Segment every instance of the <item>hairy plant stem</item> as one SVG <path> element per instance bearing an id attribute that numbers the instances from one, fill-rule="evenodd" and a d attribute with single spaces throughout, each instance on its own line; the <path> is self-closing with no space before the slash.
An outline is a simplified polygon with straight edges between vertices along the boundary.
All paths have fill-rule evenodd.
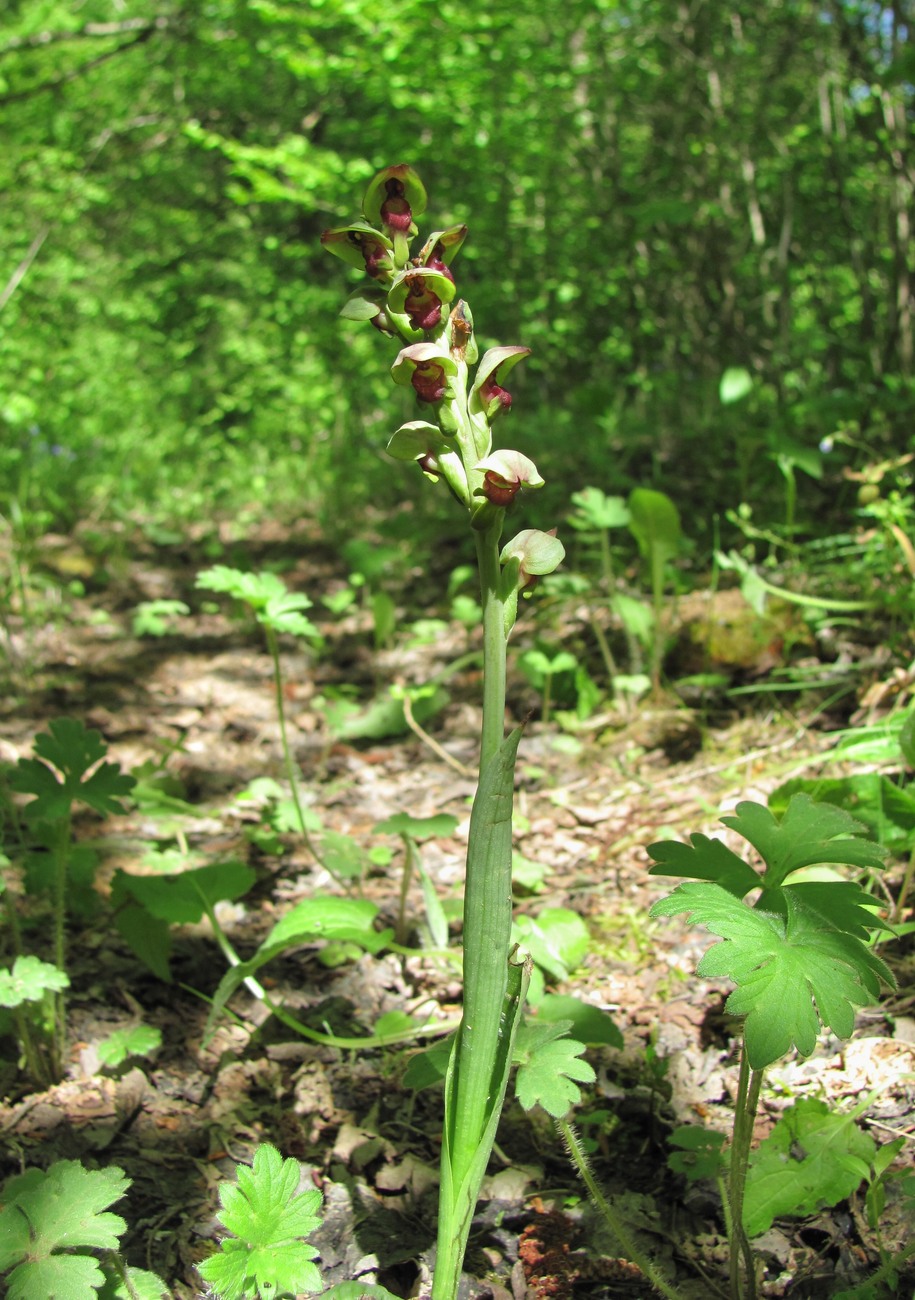
<path id="1" fill-rule="evenodd" d="M 570 1156 L 587 1188 L 589 1194 L 611 1233 L 619 1244 L 627 1258 L 637 1265 L 655 1290 L 669 1300 L 680 1300 L 680 1292 L 666 1281 L 646 1254 L 639 1247 L 619 1216 L 604 1196 L 590 1169 L 587 1156 L 573 1127 L 565 1119 L 557 1120 L 557 1127 L 565 1143 Z"/>
<path id="2" fill-rule="evenodd" d="M 733 1300 L 755 1300 L 757 1293 L 755 1270 L 752 1250 L 743 1223 L 743 1207 L 753 1128 L 762 1084 L 763 1072 L 752 1070 L 748 1063 L 745 1043 L 741 1052 L 728 1181 L 728 1194 L 730 1213 L 730 1294 Z M 741 1260 L 744 1272 L 741 1278 Z"/>
<path id="3" fill-rule="evenodd" d="M 67 814 L 55 826 L 52 852 L 54 876 L 54 963 L 59 971 L 66 972 L 66 935 L 65 928 L 67 879 L 71 834 L 71 814 L 68 806 Z M 51 1074 L 56 1081 L 62 1077 L 66 1040 L 66 1005 L 64 992 L 59 991 L 52 994 L 53 1021 Z"/>

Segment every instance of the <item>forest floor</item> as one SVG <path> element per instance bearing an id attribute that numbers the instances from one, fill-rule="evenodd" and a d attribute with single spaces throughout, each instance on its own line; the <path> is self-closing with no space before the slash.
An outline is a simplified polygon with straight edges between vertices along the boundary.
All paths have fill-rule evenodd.
<path id="1" fill-rule="evenodd" d="M 208 1003 L 226 966 L 207 924 L 176 929 L 170 984 L 153 976 L 109 925 L 104 910 L 92 919 L 73 918 L 69 936 L 71 1042 L 65 1081 L 41 1093 L 29 1093 L 11 1062 L 2 1071 L 0 1177 L 64 1157 L 120 1166 L 132 1181 L 125 1208 L 129 1262 L 157 1271 L 182 1299 L 202 1294 L 194 1268 L 217 1240 L 217 1185 L 264 1140 L 296 1159 L 325 1196 L 325 1223 L 314 1239 L 326 1281 L 377 1281 L 405 1297 L 427 1280 L 434 1242 L 441 1093 L 412 1093 L 399 1084 L 410 1048 L 345 1052 L 297 1038 L 244 989 L 208 1039 Z M 592 936 L 588 956 L 557 989 L 610 1012 L 625 1043 L 588 1052 L 598 1076 L 578 1119 L 593 1145 L 593 1171 L 656 1257 L 668 1259 L 685 1296 L 725 1292 L 727 1251 L 713 1186 L 686 1183 L 668 1170 L 665 1137 L 679 1123 L 728 1130 L 738 1061 L 722 1009 L 726 988 L 692 974 L 709 935 L 647 914 L 670 883 L 649 875 L 648 843 L 708 831 L 742 799 L 761 800 L 788 777 L 822 771 L 839 720 L 821 711 L 822 697 L 758 695 L 749 706 L 700 712 L 667 702 L 606 715 L 573 737 L 532 717 L 522 743 L 516 794 L 516 849 L 546 871 L 517 901 L 519 914 L 560 906 L 582 915 Z M 72 716 L 101 731 L 125 771 L 149 761 L 162 764 L 187 811 L 136 809 L 106 822 L 80 817 L 77 834 L 103 853 L 96 888 L 105 899 L 114 871 L 154 872 L 152 850 L 180 850 L 186 864 L 244 861 L 257 871 L 253 891 L 218 914 L 230 942 L 246 956 L 292 903 L 338 887 L 310 858 L 298 835 L 265 835 L 261 806 L 235 797 L 258 777 L 285 781 L 270 659 L 254 625 L 212 611 L 181 618 L 160 638 L 133 636 L 131 619 L 139 602 L 176 597 L 200 609 L 192 578 L 208 562 L 179 545 L 136 547 L 98 583 L 86 572 L 87 595 L 70 598 L 66 615 L 11 629 L 16 691 L 2 707 L 0 760 L 30 755 L 34 734 L 55 717 Z M 473 635 L 456 622 L 431 643 L 373 648 L 371 616 L 362 604 L 325 620 L 317 598 L 346 584 L 346 572 L 333 557 L 278 530 L 246 553 L 253 570 L 283 560 L 289 589 L 309 591 L 327 644 L 318 656 L 284 642 L 285 700 L 306 802 L 327 831 L 346 833 L 364 849 L 369 866 L 358 889 L 378 907 L 381 925 L 396 925 L 401 861 L 398 838 L 372 829 L 393 813 L 455 814 L 456 832 L 422 845 L 422 862 L 441 899 L 459 896 L 479 721 L 479 666 L 467 665 L 448 680 L 449 702 L 427 729 L 462 771 L 411 733 L 345 742 L 329 733 L 321 701 L 332 687 L 356 687 L 364 700 L 396 680 L 420 684 L 474 648 Z M 469 1295 L 498 1297 L 644 1297 L 648 1285 L 621 1262 L 595 1218 L 547 1116 L 511 1104 L 503 1117 L 467 1260 Z M 862 1119 L 879 1142 L 892 1136 L 915 1133 L 915 998 L 910 967 L 898 993 L 863 1013 L 849 1045 L 827 1038 L 809 1060 L 793 1058 L 770 1070 L 757 1126 L 761 1138 L 792 1099 L 811 1095 L 838 1104 L 869 1098 Z M 422 952 L 412 925 L 414 956 L 366 955 L 330 967 L 320 961 L 320 945 L 304 946 L 268 967 L 271 994 L 314 1028 L 359 1036 L 384 1012 L 421 1009 L 434 1023 L 459 1014 L 460 980 L 455 962 Z M 762 1295 L 827 1296 L 860 1280 L 879 1259 L 861 1191 L 850 1200 L 797 1220 L 782 1220 L 754 1244 L 765 1267 Z M 162 1030 L 159 1051 L 114 1070 L 100 1069 L 97 1043 L 139 1019 Z M 529 686 L 512 676 L 508 709 L 517 722 L 538 706 Z M 884 1250 L 909 1237 L 891 1193 L 882 1224 Z M 412 619 L 435 601 L 417 576 L 409 598 Z M 408 895 L 407 918 L 423 918 L 423 894 L 415 881 Z M 61 573 L 74 545 L 46 546 Z M 896 863 L 886 872 L 889 894 L 902 876 Z M 875 678 L 861 675 L 858 703 Z"/>

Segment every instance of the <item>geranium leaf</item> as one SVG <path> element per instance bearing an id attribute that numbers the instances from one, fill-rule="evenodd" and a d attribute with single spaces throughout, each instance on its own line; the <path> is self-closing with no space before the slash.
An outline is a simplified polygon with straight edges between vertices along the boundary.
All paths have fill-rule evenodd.
<path id="1" fill-rule="evenodd" d="M 765 887 L 779 886 L 790 873 L 804 866 L 829 863 L 850 865 L 865 868 L 881 868 L 886 853 L 876 844 L 860 837 L 865 828 L 843 809 L 831 804 L 816 802 L 803 792 L 793 795 L 780 823 L 765 806 L 748 800 L 738 804 L 735 816 L 722 817 L 722 822 L 742 835 L 759 853 L 766 863 Z"/>
<path id="2" fill-rule="evenodd" d="M 805 1056 L 813 1050 L 821 1024 L 831 1028 L 841 1037 L 847 1037 L 853 1028 L 855 1007 L 867 1004 L 878 994 L 881 980 L 894 987 L 894 980 L 889 968 L 853 935 L 835 930 L 824 930 L 817 916 L 806 909 L 791 888 L 784 890 L 786 914 L 782 916 L 750 908 L 717 885 L 686 882 L 651 908 L 653 916 L 686 912 L 725 941 L 707 950 L 696 970 L 703 976 L 726 976 L 738 986 L 726 1001 L 729 1013 L 745 1017 L 745 1041 L 751 1068 L 762 1069 L 794 1046 Z"/>
<path id="3" fill-rule="evenodd" d="M 38 733 L 34 745 L 35 758 L 20 759 L 12 774 L 11 785 L 17 792 L 35 795 L 35 800 L 25 806 L 25 815 L 29 821 L 56 820 L 68 815 L 74 802 L 82 801 L 103 815 L 122 813 L 124 809 L 120 800 L 133 789 L 136 781 L 113 763 L 100 761 L 107 752 L 107 746 L 99 731 L 87 729 L 80 720 L 62 718 L 50 722 L 47 732 Z"/>
<path id="4" fill-rule="evenodd" d="M 284 1160 L 275 1148 L 265 1143 L 256 1150 L 252 1167 L 237 1166 L 237 1185 L 223 1184 L 219 1188 L 222 1207 L 219 1220 L 235 1237 L 222 1242 L 221 1251 L 198 1266 L 202 1278 L 216 1288 L 223 1300 L 241 1300 L 256 1291 L 260 1296 L 319 1291 L 322 1286 L 320 1273 L 312 1262 L 318 1251 L 302 1239 L 322 1224 L 317 1212 L 322 1198 L 318 1190 L 296 1191 L 301 1177 L 297 1160 Z"/>
<path id="5" fill-rule="evenodd" d="M 857 1126 L 852 1115 L 840 1112 L 818 1099 L 801 1099 L 782 1115 L 770 1134 L 751 1155 L 743 1211 L 744 1226 L 751 1237 L 766 1231 L 776 1217 L 787 1214 L 802 1215 L 814 1212 L 824 1206 L 831 1206 L 851 1195 L 868 1176 L 876 1151 L 875 1141 Z"/>

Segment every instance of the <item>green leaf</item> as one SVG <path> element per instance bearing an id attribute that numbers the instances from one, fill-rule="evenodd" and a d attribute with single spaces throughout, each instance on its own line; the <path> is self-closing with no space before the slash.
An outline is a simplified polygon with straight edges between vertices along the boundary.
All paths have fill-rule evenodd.
<path id="1" fill-rule="evenodd" d="M 636 488 L 630 493 L 629 502 L 630 519 L 629 527 L 638 544 L 641 554 L 653 562 L 662 564 L 678 554 L 682 535 L 679 513 L 673 501 L 664 493 L 644 488 Z"/>
<path id="2" fill-rule="evenodd" d="M 392 930 L 380 932 L 373 929 L 378 908 L 368 900 L 331 897 L 306 899 L 299 903 L 276 924 L 260 946 L 258 953 L 270 952 L 271 956 L 293 945 L 299 945 L 319 939 L 349 940 L 358 944 L 367 951 L 374 953 L 384 947 L 391 937 Z"/>
<path id="3" fill-rule="evenodd" d="M 877 1149 L 874 1140 L 857 1126 L 853 1116 L 830 1109 L 825 1102 L 815 1099 L 801 1099 L 782 1115 L 770 1134 L 751 1156 L 745 1195 L 743 1218 L 748 1236 L 757 1236 L 766 1231 L 777 1216 L 810 1214 L 825 1206 L 832 1206 L 851 1195 L 868 1176 Z"/>
<path id="4" fill-rule="evenodd" d="M 791 888 L 784 891 L 786 917 L 751 909 L 717 885 L 687 882 L 651 908 L 652 915 L 670 915 L 685 911 L 726 941 L 710 947 L 698 965 L 697 974 L 728 977 L 738 986 L 727 1000 L 726 1009 L 732 1014 L 745 1017 L 745 1039 L 749 1063 L 753 1069 L 763 1069 L 795 1046 L 803 1056 L 812 1053 L 820 1025 L 831 1027 L 839 1037 L 848 1037 L 853 1030 L 855 1009 L 877 998 L 881 979 L 892 988 L 895 982 L 889 968 L 854 936 L 833 930 L 823 931 L 818 918 L 806 910 Z"/>
<path id="5" fill-rule="evenodd" d="M 224 900 L 233 901 L 248 892 L 257 878 L 254 870 L 239 862 L 231 861 L 197 868 L 166 876 L 135 876 L 119 870 L 112 883 L 112 895 L 115 901 L 131 896 L 153 917 L 171 924 L 191 924 L 199 922 L 207 909 Z"/>
<path id="6" fill-rule="evenodd" d="M 94 1300 L 105 1279 L 96 1261 L 84 1255 L 61 1255 L 58 1251 L 116 1250 L 127 1223 L 120 1217 L 104 1210 L 123 1196 L 130 1184 L 119 1167 L 90 1171 L 75 1160 L 56 1161 L 47 1172 L 33 1168 L 6 1181 L 0 1193 L 0 1273 L 16 1266 L 7 1281 L 7 1295 L 13 1300 L 47 1300 L 48 1296 L 77 1300 Z"/>
<path id="7" fill-rule="evenodd" d="M 725 1135 L 699 1126 L 688 1125 L 676 1128 L 668 1137 L 668 1144 L 679 1149 L 671 1153 L 667 1163 L 674 1172 L 683 1174 L 690 1182 L 716 1178 L 723 1168 Z"/>
<path id="8" fill-rule="evenodd" d="M 455 1037 L 451 1034 L 427 1048 L 412 1055 L 403 1076 L 403 1086 L 419 1091 L 444 1081 L 447 1072 Z"/>
<path id="9" fill-rule="evenodd" d="M 97 1050 L 99 1061 L 105 1066 L 116 1068 L 131 1056 L 146 1056 L 159 1048 L 162 1040 L 161 1031 L 156 1027 L 139 1024 L 127 1029 L 117 1030 L 99 1044 Z"/>
<path id="10" fill-rule="evenodd" d="M 188 615 L 191 609 L 180 600 L 162 598 L 150 601 L 141 602 L 137 605 L 132 622 L 132 632 L 135 637 L 149 636 L 160 637 L 167 635 L 171 630 L 169 620 L 175 617 Z"/>
<path id="11" fill-rule="evenodd" d="M 729 405 L 737 402 L 750 393 L 753 387 L 753 380 L 748 371 L 742 367 L 730 367 L 723 372 L 719 385 L 719 399 L 722 405 Z"/>
<path id="12" fill-rule="evenodd" d="M 723 842 L 700 833 L 690 834 L 690 844 L 682 844 L 675 841 L 659 841 L 648 846 L 647 852 L 657 865 L 651 867 L 648 874 L 681 877 L 714 882 L 739 899 L 761 884 L 759 875 Z M 655 914 L 652 907 L 650 914 Z"/>
<path id="13" fill-rule="evenodd" d="M 425 869 L 420 865 L 418 869 L 424 902 L 425 917 L 432 946 L 439 949 L 444 949 L 448 947 L 449 931 L 448 921 L 441 901 L 433 883 Z"/>
<path id="14" fill-rule="evenodd" d="M 170 929 L 167 921 L 154 917 L 140 904 L 130 904 L 119 908 L 114 919 L 115 928 L 138 958 L 160 979 L 167 983 L 171 983 L 170 957 L 172 945 Z"/>
<path id="15" fill-rule="evenodd" d="M 15 960 L 12 970 L 0 969 L 0 1006 L 14 1008 L 26 1002 L 41 1001 L 46 992 L 55 992 L 69 987 L 70 980 L 64 971 L 31 955 L 20 955 Z"/>
<path id="16" fill-rule="evenodd" d="M 590 937 L 585 923 L 577 913 L 561 908 L 546 908 L 535 918 L 521 915 L 513 925 L 513 940 L 528 950 L 536 963 L 556 979 L 564 979 L 582 963 L 590 945 Z"/>
<path id="17" fill-rule="evenodd" d="M 766 863 L 764 886 L 780 885 L 791 872 L 812 864 L 834 863 L 871 868 L 883 867 L 884 851 L 872 842 L 858 838 L 865 828 L 843 809 L 827 804 L 814 802 L 807 794 L 799 793 L 792 796 L 780 824 L 766 806 L 747 800 L 738 804 L 735 816 L 722 817 L 722 822 L 736 831 L 755 847 Z"/>
<path id="18" fill-rule="evenodd" d="M 21 1264 L 11 1274 L 7 1281 L 6 1300 L 46 1300 L 50 1297 L 61 1300 L 97 1300 L 99 1289 L 104 1285 L 105 1277 L 98 1263 L 89 1256 L 58 1255 Z"/>
<path id="19" fill-rule="evenodd" d="M 588 1046 L 607 1045 L 622 1048 L 624 1043 L 622 1034 L 608 1013 L 576 997 L 567 995 L 546 994 L 537 1005 L 537 1018 L 541 1021 L 554 1022 L 562 1020 L 569 1022 L 571 1036 Z"/>
<path id="20" fill-rule="evenodd" d="M 171 1294 L 169 1289 L 157 1275 L 147 1270 L 129 1267 L 126 1270 L 127 1282 L 116 1276 L 108 1276 L 97 1300 L 170 1300 Z"/>
<path id="21" fill-rule="evenodd" d="M 35 795 L 35 801 L 25 805 L 25 816 L 30 821 L 61 819 L 69 815 L 73 802 L 83 802 L 102 815 L 117 814 L 124 812 L 120 799 L 129 794 L 135 784 L 132 777 L 121 772 L 118 765 L 103 760 L 108 747 L 98 731 L 87 729 L 80 720 L 62 718 L 50 722 L 47 732 L 38 733 L 34 745 L 35 758 L 20 759 L 11 778 L 12 788 L 18 792 Z"/>
<path id="22" fill-rule="evenodd" d="M 823 929 L 836 928 L 866 942 L 871 931 L 879 930 L 892 934 L 894 929 L 877 915 L 873 896 L 854 882 L 838 880 L 826 881 L 799 882 L 788 887 L 793 897 L 799 900 L 810 915 L 818 917 Z"/>
<path id="23" fill-rule="evenodd" d="M 878 772 L 858 772 L 845 778 L 794 779 L 777 788 L 768 798 L 768 807 L 777 816 L 783 815 L 793 794 L 807 793 L 818 802 L 827 803 L 843 808 L 865 827 L 878 843 L 893 853 L 909 852 L 915 839 L 915 794 Z M 880 762 L 886 759 L 867 758 L 850 760 L 856 762 Z"/>
<path id="24" fill-rule="evenodd" d="M 378 823 L 373 828 L 376 833 L 406 835 L 415 840 L 421 840 L 434 837 L 446 837 L 452 835 L 458 826 L 458 819 L 450 814 L 439 814 L 431 817 L 419 818 L 400 812 Z"/>
<path id="25" fill-rule="evenodd" d="M 365 850 L 353 837 L 343 832 L 333 831 L 321 831 L 320 850 L 322 863 L 333 876 L 342 880 L 360 879 L 371 866 L 371 862 Z"/>
<path id="26" fill-rule="evenodd" d="M 315 625 L 300 612 L 304 609 L 310 608 L 312 603 L 303 593 L 284 593 L 271 598 L 264 609 L 257 614 L 258 621 L 278 634 L 309 638 L 316 642 L 322 641 L 321 634 Z"/>
<path id="27" fill-rule="evenodd" d="M 585 1044 L 565 1036 L 569 1026 L 568 1020 L 552 1024 L 525 1023 L 519 1028 L 515 1044 L 514 1059 L 520 1062 L 515 1082 L 515 1092 L 522 1107 L 529 1111 L 537 1103 L 555 1118 L 561 1118 L 581 1100 L 581 1091 L 576 1082 L 595 1082 L 595 1072 L 588 1063 L 579 1059 L 586 1048 Z"/>
<path id="28" fill-rule="evenodd" d="M 607 496 L 601 489 L 590 486 L 572 494 L 571 500 L 576 507 L 575 512 L 568 519 L 573 528 L 584 531 L 601 531 L 628 525 L 630 521 L 630 513 L 623 498 L 618 496 Z"/>
<path id="29" fill-rule="evenodd" d="M 313 605 L 305 593 L 291 593 L 278 575 L 267 571 L 255 573 L 246 572 L 223 565 L 216 565 L 197 574 L 196 588 L 226 593 L 248 605 L 260 622 L 278 634 L 284 634 L 320 640 L 320 632 L 301 612 Z"/>
<path id="30" fill-rule="evenodd" d="M 404 734 L 409 730 L 404 711 L 402 699 L 397 699 L 388 693 L 376 698 L 364 708 L 354 711 L 350 705 L 335 720 L 328 716 L 328 724 L 336 737 L 343 740 L 384 739 Z M 443 688 L 438 688 L 431 694 L 413 702 L 412 712 L 415 720 L 422 724 L 442 710 L 451 698 Z"/>
<path id="31" fill-rule="evenodd" d="M 322 1224 L 317 1212 L 323 1199 L 317 1190 L 297 1191 L 301 1173 L 297 1160 L 283 1160 L 277 1149 L 264 1143 L 255 1151 L 252 1169 L 236 1166 L 237 1186 L 221 1183 L 219 1191 L 222 1210 L 217 1218 L 234 1237 L 221 1242 L 221 1253 L 211 1256 L 198 1267 L 201 1276 L 219 1292 L 222 1300 L 247 1300 L 254 1290 L 263 1298 L 285 1293 L 317 1292 L 322 1288 L 320 1272 L 312 1262 L 318 1250 L 301 1240 Z"/>

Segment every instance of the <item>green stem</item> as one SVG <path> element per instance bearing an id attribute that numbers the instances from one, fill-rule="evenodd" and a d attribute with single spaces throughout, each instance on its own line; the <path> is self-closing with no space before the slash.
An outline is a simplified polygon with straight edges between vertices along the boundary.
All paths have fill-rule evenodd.
<path id="1" fill-rule="evenodd" d="M 280 730 L 281 742 L 291 795 L 302 838 L 307 850 L 316 863 L 328 872 L 337 885 L 346 892 L 347 888 L 346 883 L 333 872 L 318 851 L 308 831 L 301 802 L 295 763 L 288 740 L 283 690 L 283 682 L 278 643 L 275 631 L 268 624 L 264 628 L 273 666 L 274 692 Z"/>
<path id="2" fill-rule="evenodd" d="M 611 692 L 614 688 L 614 682 L 618 672 L 617 666 L 605 634 L 593 613 L 591 619 L 591 626 L 598 644 L 607 674 Z"/>
<path id="3" fill-rule="evenodd" d="M 550 718 L 552 677 L 552 673 L 549 672 L 545 674 L 543 691 L 542 712 L 542 722 L 548 725 Z"/>
<path id="4" fill-rule="evenodd" d="M 566 1120 L 561 1119 L 557 1121 L 558 1129 L 565 1142 L 573 1162 L 586 1186 L 592 1200 L 626 1257 L 635 1263 L 657 1292 L 670 1300 L 680 1300 L 680 1293 L 666 1281 L 646 1254 L 642 1252 L 621 1219 L 606 1199 L 591 1172 L 587 1158 L 576 1132 Z"/>
<path id="5" fill-rule="evenodd" d="M 70 808 L 55 828 L 53 848 L 54 897 L 54 963 L 59 971 L 66 972 L 66 934 L 65 929 L 67 878 L 71 825 L 71 813 Z M 58 991 L 53 995 L 52 1060 L 52 1073 L 55 1079 L 62 1077 L 66 1040 L 65 1020 L 66 1016 L 66 1003 L 63 991 Z"/>
<path id="6" fill-rule="evenodd" d="M 763 1072 L 749 1068 L 745 1043 L 741 1050 L 728 1183 L 731 1220 L 730 1255 L 730 1288 L 732 1300 L 755 1300 L 757 1293 L 755 1271 L 752 1250 L 743 1224 L 743 1207 L 753 1128 L 762 1084 Z M 739 1271 L 743 1260 L 745 1287 Z"/>
<path id="7" fill-rule="evenodd" d="M 408 834 L 402 834 L 401 838 L 404 849 L 404 861 L 401 879 L 398 909 L 395 927 L 395 935 L 397 943 L 403 945 L 406 941 L 406 917 L 409 885 L 414 874 L 417 853 L 415 843 Z"/>
<path id="8" fill-rule="evenodd" d="M 452 1300 L 456 1296 L 475 1203 L 495 1134 L 494 1114 L 501 1110 L 507 1072 L 499 1069 L 500 1053 L 505 1047 L 505 1034 L 510 1031 L 506 1002 L 509 985 L 509 949 L 512 923 L 510 805 L 508 809 L 507 841 L 482 855 L 476 845 L 488 832 L 481 823 L 487 817 L 478 788 L 474 810 L 481 822 L 472 817 L 464 896 L 464 987 L 462 1020 L 454 1050 L 442 1155 L 442 1180 L 436 1262 L 432 1292 L 433 1300 Z M 505 602 L 502 595 L 499 556 L 500 521 L 476 537 L 483 614 L 484 664 L 481 776 L 495 773 L 504 736 L 507 638 Z"/>
<path id="9" fill-rule="evenodd" d="M 504 737 L 507 648 L 505 625 L 505 604 L 501 594 L 501 574 L 498 545 L 501 528 L 500 522 L 485 532 L 476 534 L 477 555 L 481 587 L 484 645 L 483 672 L 483 714 L 480 765 L 481 772 L 498 750 Z"/>

